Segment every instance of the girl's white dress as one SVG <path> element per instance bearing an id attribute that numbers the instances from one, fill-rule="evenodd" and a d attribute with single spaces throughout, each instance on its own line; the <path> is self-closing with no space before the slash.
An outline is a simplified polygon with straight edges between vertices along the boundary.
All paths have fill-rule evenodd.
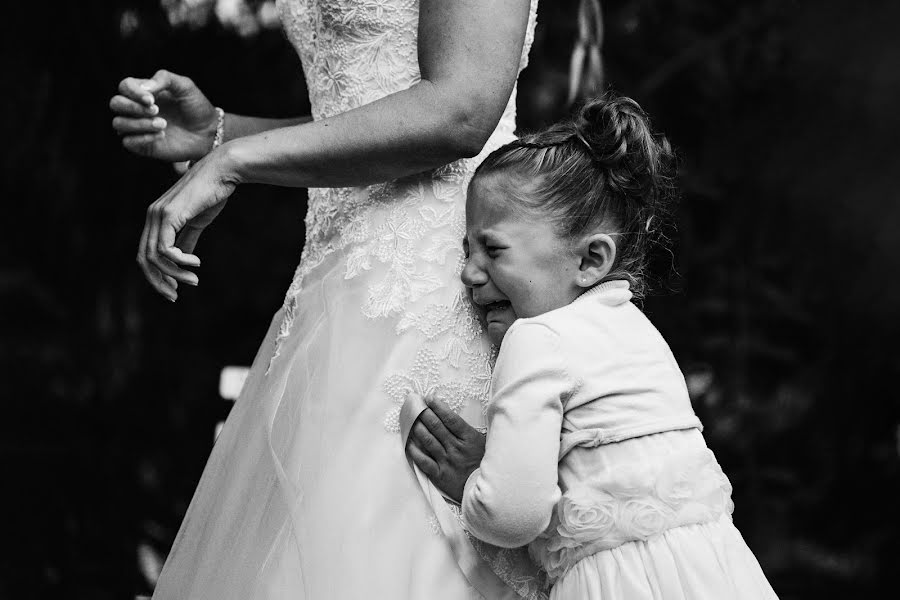
<path id="1" fill-rule="evenodd" d="M 465 298 L 459 279 L 466 185 L 476 165 L 486 154 L 515 137 L 515 91 L 499 124 L 480 157 L 455 162 L 437 170 L 370 187 L 310 190 L 305 248 L 282 308 L 275 314 L 240 396 L 217 441 L 158 582 L 154 597 L 159 600 L 342 599 L 451 600 L 480 597 L 464 570 L 408 464 L 397 432 L 400 406 L 409 393 L 438 395 L 475 426 L 483 426 L 491 369 L 490 348 Z M 338 114 L 408 87 L 418 81 L 417 42 L 418 2 L 414 0 L 279 0 L 278 8 L 287 36 L 301 56 L 315 120 Z M 540 594 L 535 573 L 503 552 L 483 555 L 492 572 L 527 598 Z M 528 32 L 520 66 L 525 66 L 533 34 L 537 1 L 532 0 Z"/>
<path id="2" fill-rule="evenodd" d="M 632 303 L 627 281 L 611 281 L 592 288 L 571 304 L 536 317 L 516 321 L 506 333 L 495 368 L 488 412 L 488 434 L 485 458 L 466 483 L 462 504 L 462 519 L 467 529 L 479 538 L 501 546 L 516 546 L 530 542 L 529 550 L 553 581 L 551 600 L 766 600 L 776 598 L 755 558 L 732 523 L 731 486 L 704 441 L 680 370 L 662 336 Z"/>

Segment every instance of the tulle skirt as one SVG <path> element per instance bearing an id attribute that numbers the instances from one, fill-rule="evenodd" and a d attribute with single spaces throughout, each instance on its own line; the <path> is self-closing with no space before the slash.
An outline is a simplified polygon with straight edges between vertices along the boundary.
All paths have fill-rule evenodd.
<path id="1" fill-rule="evenodd" d="M 480 597 L 465 580 L 410 470 L 391 418 L 396 404 L 385 391 L 386 382 L 452 381 L 455 376 L 459 386 L 472 384 L 470 371 L 453 368 L 439 352 L 445 340 L 436 345 L 415 328 L 399 334 L 397 318 L 372 319 L 361 312 L 370 282 L 366 277 L 345 278 L 346 253 L 336 250 L 309 274 L 297 299 L 298 306 L 290 336 L 282 340 L 279 355 L 268 369 L 283 311 L 277 312 L 254 362 L 242 392 L 217 441 L 153 595 L 156 600 L 269 599 L 273 600 L 408 599 L 455 600 Z M 443 267 L 445 284 L 423 299 L 423 303 L 452 304 L 460 289 L 453 262 Z M 475 426 L 484 422 L 478 402 L 458 409 Z"/>

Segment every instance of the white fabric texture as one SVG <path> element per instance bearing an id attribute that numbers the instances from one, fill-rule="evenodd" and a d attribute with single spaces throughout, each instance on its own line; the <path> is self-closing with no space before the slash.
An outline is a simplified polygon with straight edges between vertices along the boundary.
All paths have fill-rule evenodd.
<path id="1" fill-rule="evenodd" d="M 479 468 L 468 479 L 463 493 L 462 514 L 465 527 L 476 537 L 501 546 L 526 545 L 551 578 L 553 599 L 775 598 L 755 558 L 731 522 L 731 485 L 704 441 L 679 368 L 662 336 L 632 303 L 627 281 L 609 281 L 593 288 L 569 305 L 533 318 L 517 320 L 506 333 L 494 371 L 489 404 L 486 453 Z"/>
<path id="2" fill-rule="evenodd" d="M 397 432 L 399 407 L 410 392 L 439 397 L 476 427 L 482 427 L 493 354 L 459 284 L 466 184 L 483 156 L 515 137 L 515 91 L 499 124 L 480 157 L 458 161 L 427 173 L 369 187 L 310 190 L 306 241 L 300 263 L 281 309 L 276 312 L 241 393 L 218 438 L 158 582 L 155 600 L 418 599 L 455 600 L 480 597 L 463 576 L 407 463 Z M 278 7 L 286 33 L 301 57 L 316 120 L 365 104 L 418 82 L 417 43 L 418 2 L 414 0 L 279 0 Z M 523 571 L 503 553 L 486 553 L 495 572 L 527 599 L 543 595 L 534 569 Z M 533 34 L 537 1 L 533 2 L 521 67 L 525 66 Z"/>

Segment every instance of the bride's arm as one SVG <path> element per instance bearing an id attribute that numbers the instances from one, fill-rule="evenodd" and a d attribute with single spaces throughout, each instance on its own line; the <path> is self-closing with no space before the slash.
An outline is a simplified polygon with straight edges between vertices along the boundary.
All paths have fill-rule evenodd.
<path id="1" fill-rule="evenodd" d="M 177 281 L 197 285 L 198 277 L 186 268 L 199 266 L 200 259 L 192 253 L 200 235 L 222 208 L 237 185 L 248 182 L 301 187 L 343 187 L 386 181 L 434 168 L 460 158 L 477 154 L 497 125 L 515 83 L 530 10 L 529 0 L 420 0 L 418 47 L 421 81 L 407 89 L 334 117 L 238 138 L 221 145 L 198 162 L 175 185 L 149 207 L 137 258 L 149 282 L 163 295 L 173 301 L 177 298 Z"/>
<path id="2" fill-rule="evenodd" d="M 516 79 L 528 17 L 528 0 L 422 0 L 420 7 L 418 46 L 421 81 L 409 88 L 353 110 L 323 120 L 242 137 L 222 146 L 217 153 L 224 173 L 236 183 L 250 182 L 302 187 L 331 187 L 360 185 L 389 180 L 436 167 L 479 152 L 500 119 Z"/>
<path id="3" fill-rule="evenodd" d="M 225 117 L 223 142 L 261 133 L 275 129 L 291 127 L 307 123 L 312 121 L 312 116 L 306 116 L 280 119 L 240 115 L 232 113 L 226 113 Z"/>

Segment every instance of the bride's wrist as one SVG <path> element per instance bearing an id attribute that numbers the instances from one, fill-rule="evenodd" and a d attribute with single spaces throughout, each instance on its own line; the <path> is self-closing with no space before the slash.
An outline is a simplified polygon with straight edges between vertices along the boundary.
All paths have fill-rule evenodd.
<path id="1" fill-rule="evenodd" d="M 221 178 L 225 181 L 235 184 L 240 184 L 246 182 L 245 174 L 246 166 L 244 158 L 246 153 L 242 151 L 241 145 L 241 138 L 236 138 L 217 147 L 212 153 L 215 158 Z"/>
<path id="2" fill-rule="evenodd" d="M 186 160 L 186 167 L 189 168 L 214 151 L 224 142 L 225 136 L 225 121 L 226 115 L 222 108 L 215 107 L 213 116 L 209 123 L 199 131 L 195 133 L 198 140 L 196 151 L 193 157 Z"/>

